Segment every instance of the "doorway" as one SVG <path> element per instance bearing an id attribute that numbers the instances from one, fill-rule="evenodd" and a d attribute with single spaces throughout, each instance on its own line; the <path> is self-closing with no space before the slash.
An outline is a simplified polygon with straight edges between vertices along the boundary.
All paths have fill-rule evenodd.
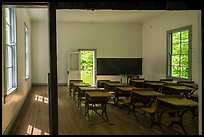
<path id="1" fill-rule="evenodd" d="M 96 49 L 79 49 L 80 57 L 80 70 L 81 70 L 80 72 L 81 80 L 83 80 L 83 81 L 92 85 L 95 85 L 96 83 Z"/>

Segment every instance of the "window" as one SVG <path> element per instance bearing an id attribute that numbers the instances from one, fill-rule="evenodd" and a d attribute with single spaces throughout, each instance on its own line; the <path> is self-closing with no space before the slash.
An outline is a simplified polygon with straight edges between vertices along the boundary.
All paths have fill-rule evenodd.
<path id="1" fill-rule="evenodd" d="M 29 32 L 27 27 L 25 23 L 24 29 L 25 31 L 25 65 L 26 75 L 26 79 L 30 78 L 29 77 L 29 37 L 28 36 Z"/>
<path id="2" fill-rule="evenodd" d="M 188 27 L 184 27 L 173 30 L 167 31 L 167 53 L 168 53 L 167 58 L 168 59 L 167 64 L 168 62 L 167 69 L 167 77 L 169 77 L 175 79 L 186 79 L 190 80 L 192 79 L 191 68 L 191 60 L 192 52 L 191 48 L 192 48 L 191 44 L 192 30 L 192 26 L 186 26 Z"/>
<path id="3" fill-rule="evenodd" d="M 15 14 L 15 10 L 12 8 L 5 8 L 5 13 L 4 11 L 5 17 L 5 21 L 6 39 L 6 52 L 5 56 L 6 72 L 6 95 L 10 94 L 17 86 L 17 63 L 16 46 L 16 25 Z"/>

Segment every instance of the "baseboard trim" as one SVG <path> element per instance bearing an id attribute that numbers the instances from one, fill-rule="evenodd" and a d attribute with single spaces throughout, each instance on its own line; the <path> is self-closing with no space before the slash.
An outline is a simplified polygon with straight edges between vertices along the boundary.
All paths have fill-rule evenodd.
<path id="1" fill-rule="evenodd" d="M 67 83 L 58 83 L 58 86 L 67 86 Z"/>
<path id="2" fill-rule="evenodd" d="M 48 86 L 48 83 L 32 83 L 32 86 Z"/>
<path id="3" fill-rule="evenodd" d="M 32 83 L 32 86 L 48 86 L 48 83 Z M 67 86 L 67 83 L 58 83 L 58 86 Z"/>

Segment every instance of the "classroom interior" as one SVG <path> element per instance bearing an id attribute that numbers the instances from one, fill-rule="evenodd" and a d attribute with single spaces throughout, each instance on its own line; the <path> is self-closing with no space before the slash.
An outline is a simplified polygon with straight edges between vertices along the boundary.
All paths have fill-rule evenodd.
<path id="1" fill-rule="evenodd" d="M 119 107 L 108 103 L 107 109 L 107 113 L 110 122 L 109 125 L 91 111 L 89 117 L 93 116 L 92 123 L 95 119 L 95 124 L 90 124 L 84 112 L 87 110 L 83 103 L 81 109 L 77 106 L 77 101 L 73 99 L 73 95 L 69 95 L 70 80 L 80 79 L 80 75 L 76 73 L 72 75 L 68 74 L 70 62 L 69 58 L 69 54 L 78 52 L 80 50 L 91 50 L 95 51 L 94 59 L 101 58 L 142 58 L 142 73 L 137 76 L 149 81 L 159 81 L 167 78 L 167 60 L 168 31 L 175 30 L 191 25 L 191 66 L 191 74 L 190 80 L 197 84 L 198 104 L 198 115 L 196 119 L 191 119 L 192 115 L 190 111 L 184 122 L 189 125 L 183 125 L 189 130 L 189 134 L 198 135 L 202 135 L 202 43 L 201 10 L 113 10 L 107 9 L 103 10 L 69 9 L 58 9 L 56 12 L 56 35 L 57 73 L 58 95 L 58 120 L 59 134 L 69 134 L 76 135 L 97 134 L 118 135 L 122 134 L 131 135 L 143 135 L 147 134 L 154 135 L 181 135 L 185 134 L 180 127 L 170 128 L 164 124 L 162 128 L 155 125 L 150 128 L 151 117 L 138 110 L 136 119 L 133 113 L 128 114 L 128 107 Z M 49 111 L 48 106 L 49 102 L 48 89 L 48 73 L 50 72 L 49 29 L 48 8 L 43 7 L 39 8 L 15 8 L 16 22 L 16 60 L 15 64 L 17 73 L 16 79 L 17 83 L 17 87 L 13 92 L 8 94 L 7 89 L 7 62 L 6 58 L 7 54 L 6 50 L 7 42 L 6 27 L 5 8 L 2 6 L 2 135 L 13 134 L 27 135 L 32 134 L 49 134 Z M 93 86 L 97 86 L 98 82 L 103 80 L 118 81 L 121 83 L 129 84 L 130 78 L 125 75 L 97 75 L 97 63 L 94 64 L 95 69 L 93 79 Z M 34 101 L 42 97 L 44 102 Z M 28 51 L 26 48 L 26 42 L 28 45 Z"/>

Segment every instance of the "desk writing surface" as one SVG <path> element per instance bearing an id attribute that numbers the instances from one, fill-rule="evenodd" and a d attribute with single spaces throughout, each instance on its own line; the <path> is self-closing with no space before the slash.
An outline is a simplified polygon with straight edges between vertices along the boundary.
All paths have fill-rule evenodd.
<path id="1" fill-rule="evenodd" d="M 73 83 L 71 84 L 76 83 L 85 83 L 82 81 L 70 81 L 70 83 Z"/>
<path id="2" fill-rule="evenodd" d="M 86 83 L 82 83 L 84 82 L 80 83 L 73 83 L 74 86 L 92 86 L 90 84 Z"/>
<path id="3" fill-rule="evenodd" d="M 136 88 L 135 87 L 115 87 L 118 89 L 124 91 L 133 91 L 131 90 Z"/>
<path id="4" fill-rule="evenodd" d="M 179 106 L 185 106 L 190 107 L 188 106 L 193 107 L 198 106 L 198 103 L 189 99 L 183 98 L 175 98 L 171 97 L 173 98 L 157 98 L 160 100 L 164 102 L 168 103 L 172 105 Z"/>
<path id="5" fill-rule="evenodd" d="M 192 87 L 193 89 L 194 83 L 180 83 L 185 86 Z"/>
<path id="6" fill-rule="evenodd" d="M 79 84 L 84 84 L 84 82 L 75 82 L 77 81 L 69 83 L 72 85 Z"/>
<path id="7" fill-rule="evenodd" d="M 144 82 L 147 84 L 155 86 L 162 86 L 164 84 L 160 82 Z"/>
<path id="8" fill-rule="evenodd" d="M 144 80 L 130 80 L 133 82 L 144 82 Z"/>
<path id="9" fill-rule="evenodd" d="M 162 81 L 163 83 L 170 84 L 177 84 L 177 81 Z"/>
<path id="10" fill-rule="evenodd" d="M 111 93 L 102 91 L 95 91 L 91 92 L 87 92 L 85 93 L 89 95 L 87 96 L 94 97 L 109 97 L 113 96 Z"/>
<path id="11" fill-rule="evenodd" d="M 133 92 L 142 96 L 163 96 L 164 94 L 153 91 L 133 91 Z"/>
<path id="12" fill-rule="evenodd" d="M 194 89 L 189 87 L 183 86 L 165 86 L 167 87 L 178 90 L 192 90 Z"/>
<path id="13" fill-rule="evenodd" d="M 92 87 L 79 87 L 79 89 L 83 91 L 86 90 L 104 90 L 104 88 Z"/>
<path id="14" fill-rule="evenodd" d="M 130 85 L 119 83 L 106 83 L 107 85 L 112 86 L 128 86 Z"/>

